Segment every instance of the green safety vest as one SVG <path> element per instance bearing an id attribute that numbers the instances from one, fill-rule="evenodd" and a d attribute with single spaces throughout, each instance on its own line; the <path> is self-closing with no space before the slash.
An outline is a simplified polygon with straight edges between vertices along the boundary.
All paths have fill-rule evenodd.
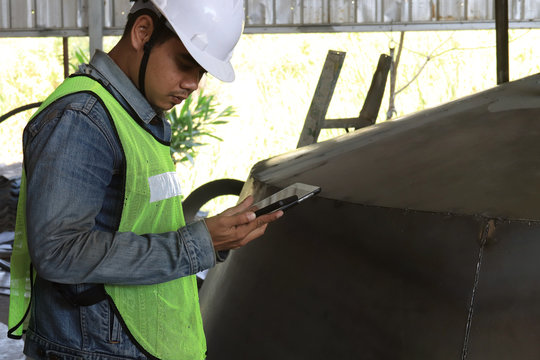
<path id="1" fill-rule="evenodd" d="M 36 114 L 57 99 L 76 92 L 91 92 L 101 99 L 111 116 L 125 155 L 125 195 L 121 219 L 118 231 L 142 234 L 174 231 L 185 225 L 174 164 L 171 159 L 169 146 L 161 143 L 139 125 L 107 90 L 100 83 L 86 76 L 76 76 L 67 79 L 48 97 L 38 110 Z M 195 274 L 163 283 L 150 285 L 105 285 L 105 289 L 131 337 L 146 354 L 159 359 L 205 359 L 206 342 L 203 330 Z M 11 260 L 11 285 L 9 323 L 9 335 L 16 338 L 22 336 L 25 318 L 29 308 L 33 274 L 27 246 L 26 229 L 26 177 L 23 170 L 16 221 L 15 238 Z"/>

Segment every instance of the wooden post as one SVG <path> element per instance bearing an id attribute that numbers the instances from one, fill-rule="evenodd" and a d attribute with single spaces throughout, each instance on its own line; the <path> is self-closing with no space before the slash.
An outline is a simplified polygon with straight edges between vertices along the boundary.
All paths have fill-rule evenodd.
<path id="1" fill-rule="evenodd" d="M 389 71 L 393 61 L 391 56 L 381 53 L 376 70 L 373 76 L 372 81 L 359 116 L 359 123 L 361 124 L 367 122 L 374 124 L 377 118 L 384 92 Z M 357 130 L 360 127 L 356 127 Z"/>
<path id="2" fill-rule="evenodd" d="M 322 127 L 323 127 L 326 115 L 344 60 L 346 53 L 344 52 L 329 50 L 311 103 L 297 147 L 300 147 L 311 144 L 316 143 Z"/>

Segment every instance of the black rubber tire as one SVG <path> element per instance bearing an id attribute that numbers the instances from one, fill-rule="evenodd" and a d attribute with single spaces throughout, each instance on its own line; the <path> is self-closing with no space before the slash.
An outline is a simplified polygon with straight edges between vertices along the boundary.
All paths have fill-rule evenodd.
<path id="1" fill-rule="evenodd" d="M 0 117 L 0 123 L 12 116 L 17 114 L 17 113 L 38 107 L 43 103 L 41 102 L 37 102 L 35 103 L 27 104 L 12 110 L 5 114 L 1 116 Z"/>
<path id="2" fill-rule="evenodd" d="M 203 206 L 209 201 L 217 197 L 225 195 L 239 195 L 245 182 L 234 179 L 219 179 L 207 183 L 199 187 L 190 194 L 183 202 L 183 210 L 186 223 L 192 221 L 199 210 Z"/>

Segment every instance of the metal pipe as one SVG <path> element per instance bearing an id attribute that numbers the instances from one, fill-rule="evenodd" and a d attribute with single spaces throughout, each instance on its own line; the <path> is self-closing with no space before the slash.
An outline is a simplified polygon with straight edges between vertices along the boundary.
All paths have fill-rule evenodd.
<path id="1" fill-rule="evenodd" d="M 68 41 L 68 37 L 64 37 L 62 38 L 63 42 L 63 62 L 64 74 L 64 78 L 67 78 L 69 75 L 69 52 Z"/>
<path id="2" fill-rule="evenodd" d="M 301 0 L 300 3 L 300 24 L 304 25 L 304 0 Z"/>
<path id="3" fill-rule="evenodd" d="M 276 0 L 273 0 L 272 5 L 273 16 L 273 20 L 272 22 L 275 26 L 277 23 L 277 7 Z"/>
<path id="4" fill-rule="evenodd" d="M 100 2 L 94 1 L 89 1 L 88 6 L 88 31 L 90 47 L 90 52 L 89 56 L 92 57 L 96 49 L 103 49 L 103 6 Z"/>
<path id="5" fill-rule="evenodd" d="M 495 10 L 496 32 L 497 58 L 497 84 L 505 83 L 509 81 L 509 56 L 508 33 L 508 0 L 495 0 Z"/>

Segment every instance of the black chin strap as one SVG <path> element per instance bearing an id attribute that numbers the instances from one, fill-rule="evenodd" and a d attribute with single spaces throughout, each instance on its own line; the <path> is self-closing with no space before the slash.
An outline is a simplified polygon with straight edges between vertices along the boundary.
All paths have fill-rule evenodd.
<path id="1" fill-rule="evenodd" d="M 150 53 L 151 50 L 154 44 L 153 37 L 153 35 L 150 40 L 146 43 L 144 45 L 144 51 L 140 66 L 139 73 L 139 90 L 141 91 L 142 95 L 146 97 L 145 88 L 145 75 L 149 57 Z"/>
<path id="2" fill-rule="evenodd" d="M 166 26 L 162 17 L 156 22 L 156 26 L 148 42 L 145 43 L 143 49 L 144 51 L 139 70 L 139 90 L 141 91 L 142 95 L 146 97 L 145 88 L 145 78 L 146 70 L 151 50 L 155 44 L 158 33 L 162 31 L 162 27 Z"/>

